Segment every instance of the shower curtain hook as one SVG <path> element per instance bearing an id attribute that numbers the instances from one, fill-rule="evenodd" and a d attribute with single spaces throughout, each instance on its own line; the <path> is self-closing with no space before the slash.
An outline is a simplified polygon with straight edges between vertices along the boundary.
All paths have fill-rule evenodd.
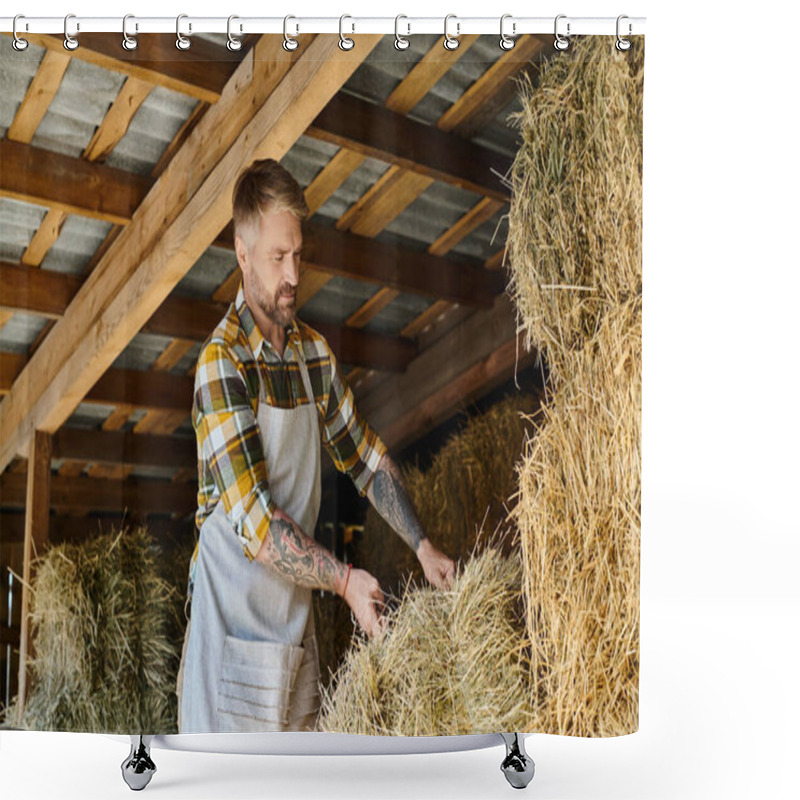
<path id="1" fill-rule="evenodd" d="M 77 16 L 74 14 L 67 14 L 64 19 L 64 48 L 69 51 L 73 51 L 77 49 L 79 45 L 78 39 L 72 36 L 68 32 L 68 20 Z M 76 32 L 79 31 L 79 24 L 76 22 Z"/>
<path id="2" fill-rule="evenodd" d="M 20 19 L 25 19 L 24 15 L 18 14 L 14 16 L 12 26 L 13 38 L 12 45 L 14 49 L 20 52 L 26 49 L 28 45 L 28 41 L 25 39 L 18 36 L 17 31 L 17 21 Z"/>
<path id="3" fill-rule="evenodd" d="M 449 14 L 445 16 L 444 25 L 444 39 L 443 44 L 444 48 L 450 51 L 456 50 L 459 46 L 460 42 L 458 38 L 456 38 L 460 32 L 460 24 L 457 19 L 456 26 L 456 37 L 450 36 L 448 32 L 448 23 L 451 18 L 457 18 L 457 14 Z"/>
<path id="4" fill-rule="evenodd" d="M 620 33 L 620 22 L 624 19 L 630 19 L 625 15 L 620 15 L 617 19 L 616 30 L 617 40 L 615 45 L 617 50 L 622 52 L 628 51 L 631 47 L 631 42 L 628 38 L 623 38 Z M 630 22 L 628 24 L 628 35 L 630 35 L 632 31 L 632 26 Z"/>
<path id="5" fill-rule="evenodd" d="M 562 14 L 556 15 L 554 28 L 555 38 L 554 46 L 557 50 L 562 51 L 566 50 L 570 44 L 568 37 L 570 33 L 570 23 L 567 21 L 567 37 L 560 35 L 558 29 L 558 23 L 561 18 L 566 19 L 568 15 Z"/>
<path id="6" fill-rule="evenodd" d="M 355 44 L 353 38 L 345 37 L 343 33 L 343 24 L 345 19 L 353 19 L 351 15 L 345 14 L 340 17 L 339 24 L 339 46 L 341 50 L 346 51 L 352 50 Z M 353 33 L 355 27 L 353 23 L 352 28 Z"/>
<path id="7" fill-rule="evenodd" d="M 512 18 L 513 14 L 503 14 L 500 20 L 500 40 L 499 45 L 502 50 L 507 51 L 511 50 L 515 45 L 515 39 L 507 36 L 504 32 L 504 21 L 508 18 Z M 516 34 L 516 23 L 512 21 L 512 37 Z"/>
<path id="8" fill-rule="evenodd" d="M 188 14 L 179 14 L 176 19 L 176 33 L 177 37 L 176 42 L 176 48 L 183 51 L 188 50 L 191 45 L 191 41 L 180 32 L 180 23 L 183 18 L 188 18 Z M 189 32 L 191 32 L 191 23 L 189 23 Z"/>
<path id="9" fill-rule="evenodd" d="M 127 32 L 127 21 L 130 19 L 135 19 L 134 14 L 127 14 L 123 17 L 122 28 L 123 37 L 122 44 L 123 49 L 130 51 L 134 50 L 138 47 L 138 42 L 135 36 L 129 36 Z M 134 23 L 135 30 L 138 30 L 138 24 Z"/>
<path id="10" fill-rule="evenodd" d="M 399 35 L 399 19 L 408 19 L 406 15 L 400 15 L 396 16 L 395 21 L 395 39 L 394 46 L 399 51 L 406 50 L 410 45 L 410 41 L 406 38 Z M 408 31 L 406 36 L 410 36 L 410 23 L 407 23 Z"/>
<path id="11" fill-rule="evenodd" d="M 232 21 L 240 18 L 235 15 L 228 16 L 227 31 L 228 40 L 226 44 L 227 48 L 232 52 L 240 50 L 242 46 L 241 40 L 233 36 L 231 29 L 231 25 Z M 240 30 L 241 32 L 241 25 Z"/>
<path id="12" fill-rule="evenodd" d="M 298 41 L 290 36 L 288 33 L 288 21 L 297 19 L 293 15 L 288 15 L 284 17 L 283 33 L 284 37 L 283 48 L 289 52 L 296 50 L 298 46 Z"/>

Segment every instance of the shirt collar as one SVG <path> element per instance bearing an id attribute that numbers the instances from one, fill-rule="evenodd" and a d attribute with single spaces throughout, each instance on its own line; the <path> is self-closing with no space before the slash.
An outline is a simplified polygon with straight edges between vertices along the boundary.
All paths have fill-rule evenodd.
<path id="1" fill-rule="evenodd" d="M 274 350 L 273 345 L 264 337 L 255 321 L 251 311 L 244 298 L 243 286 L 240 282 L 235 301 L 235 309 L 239 318 L 241 326 L 247 338 L 253 355 L 257 358 L 261 355 L 261 351 L 264 346 Z M 299 344 L 300 336 L 296 318 L 294 318 L 289 325 L 285 326 L 286 336 L 286 350 L 292 343 Z M 299 353 L 303 348 L 296 347 L 294 352 Z"/>

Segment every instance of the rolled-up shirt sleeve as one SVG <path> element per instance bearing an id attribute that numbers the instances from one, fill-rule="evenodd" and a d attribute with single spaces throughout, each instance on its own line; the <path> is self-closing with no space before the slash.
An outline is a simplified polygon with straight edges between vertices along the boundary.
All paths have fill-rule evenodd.
<path id="1" fill-rule="evenodd" d="M 225 344 L 211 340 L 205 347 L 199 360 L 195 378 L 193 421 L 198 443 L 198 453 L 214 486 L 214 494 L 218 494 L 228 518 L 247 557 L 252 561 L 259 551 L 276 507 L 269 490 L 267 467 L 259 434 L 257 420 L 244 379 Z"/>
<path id="2" fill-rule="evenodd" d="M 378 468 L 381 459 L 387 449 L 383 441 L 357 410 L 353 393 L 342 372 L 335 356 L 326 343 L 330 365 L 330 381 L 323 428 L 323 441 L 338 470 L 348 475 L 361 496 L 365 496 Z"/>

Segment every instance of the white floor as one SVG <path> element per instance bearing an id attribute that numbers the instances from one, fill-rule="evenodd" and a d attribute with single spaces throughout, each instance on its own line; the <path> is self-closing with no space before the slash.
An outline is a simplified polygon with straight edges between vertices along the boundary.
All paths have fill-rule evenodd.
<path id="1" fill-rule="evenodd" d="M 376 11 L 374 0 L 332 8 L 316 0 L 298 0 L 271 12 L 250 0 L 240 0 L 235 10 L 241 15 L 421 14 L 498 15 L 502 13 L 613 16 L 622 13 L 648 16 L 645 86 L 645 343 L 643 466 L 642 638 L 640 732 L 617 740 L 580 740 L 536 735 L 527 742 L 538 772 L 526 795 L 543 799 L 786 799 L 800 797 L 795 760 L 800 749 L 799 591 L 800 535 L 797 506 L 800 449 L 797 309 L 800 286 L 796 241 L 798 168 L 795 119 L 797 7 L 785 3 L 779 18 L 750 4 L 633 1 L 626 6 L 577 0 L 567 6 L 489 8 L 475 0 L 407 2 Z M 230 756 L 154 751 L 158 771 L 146 792 L 154 798 L 365 798 L 508 798 L 511 792 L 498 768 L 504 751 L 500 748 L 467 753 L 393 757 L 298 757 Z M 130 796 L 118 770 L 128 747 L 100 735 L 0 733 L 0 788 L 3 798 L 102 798 Z M 85 0 L 82 14 L 228 14 L 209 0 L 188 3 L 141 0 L 131 9 Z M 69 10 L 61 0 L 38 0 L 35 14 L 64 15 Z"/>

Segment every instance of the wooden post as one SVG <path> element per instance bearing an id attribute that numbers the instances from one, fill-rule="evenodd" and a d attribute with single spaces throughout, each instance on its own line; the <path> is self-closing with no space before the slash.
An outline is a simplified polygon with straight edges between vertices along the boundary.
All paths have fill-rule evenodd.
<path id="1" fill-rule="evenodd" d="M 29 619 L 31 595 L 30 588 L 33 577 L 33 561 L 37 556 L 42 554 L 48 538 L 48 528 L 50 504 L 50 482 L 52 442 L 51 435 L 40 431 L 36 431 L 31 439 L 28 462 L 24 540 L 22 597 L 18 691 L 19 724 L 21 724 L 26 697 L 27 681 L 27 659 L 33 653 L 31 624 Z"/>

